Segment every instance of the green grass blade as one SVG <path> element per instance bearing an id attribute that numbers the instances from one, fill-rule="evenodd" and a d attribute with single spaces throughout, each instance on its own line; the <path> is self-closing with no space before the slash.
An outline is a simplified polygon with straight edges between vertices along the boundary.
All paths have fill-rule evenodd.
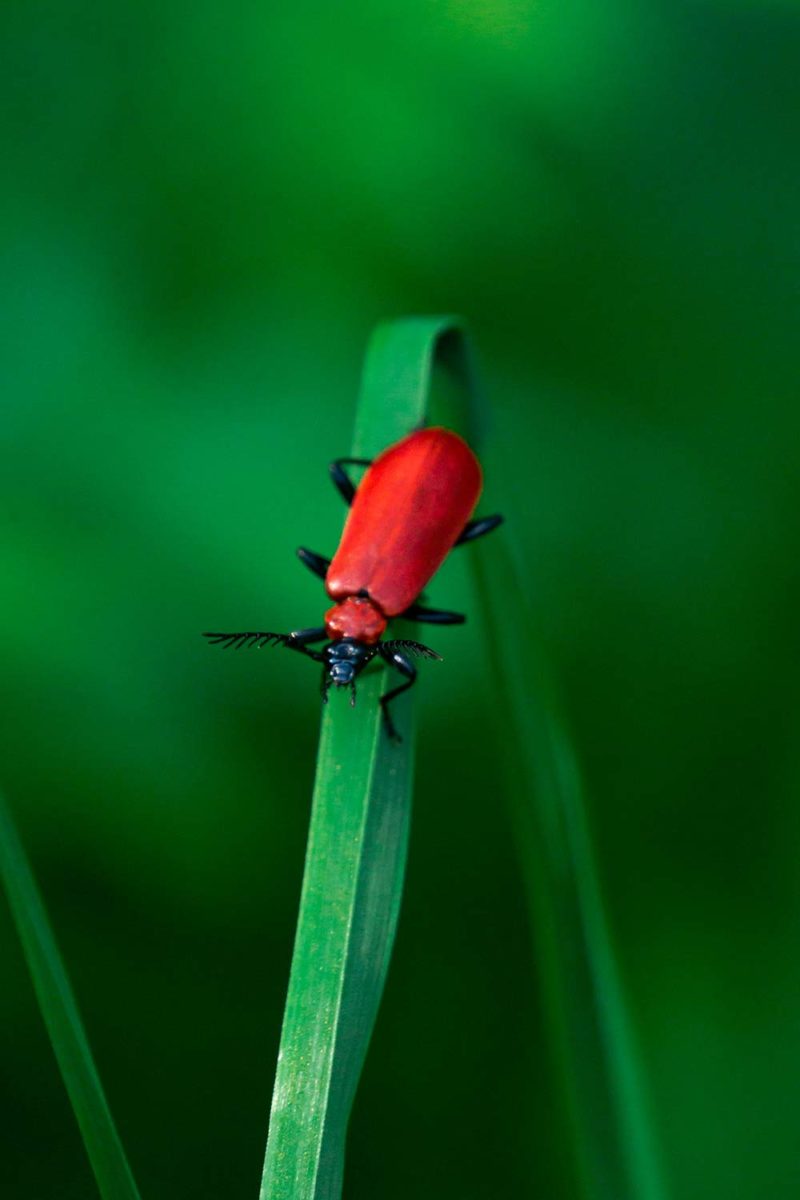
<path id="1" fill-rule="evenodd" d="M 478 543 L 470 552 L 497 684 L 500 741 L 504 749 L 518 839 L 554 1049 L 568 1107 L 584 1194 L 592 1200 L 665 1200 L 666 1193 L 644 1083 L 645 1074 L 635 1044 L 603 904 L 590 837 L 580 768 L 547 665 L 520 555 L 516 552 L 514 503 L 500 505 L 508 521 L 502 533 Z M 457 324 L 438 345 L 439 376 L 434 418 L 479 438 L 485 413 L 470 352 L 463 330 Z M 493 497 L 501 495 L 506 472 L 499 468 L 493 476 Z"/>
<path id="2" fill-rule="evenodd" d="M 407 848 L 413 760 L 412 703 L 409 695 L 399 697 L 393 712 L 404 742 L 392 745 L 382 730 L 378 696 L 393 683 L 380 667 L 363 675 L 356 710 L 350 710 L 346 695 L 333 692 L 323 718 L 301 903 L 275 1085 L 260 1200 L 334 1200 L 341 1195 L 346 1126 L 384 983 L 398 916 Z M 369 458 L 425 421 L 436 361 L 446 359 L 453 319 L 395 321 L 376 330 L 367 355 L 351 454 Z"/>
<path id="3" fill-rule="evenodd" d="M 588 826 L 581 773 L 546 661 L 520 554 L 516 552 L 514 503 L 500 503 L 508 522 L 500 534 L 477 543 L 470 553 L 495 675 L 500 742 L 504 749 L 515 822 L 556 1063 L 568 1108 L 584 1195 L 592 1200 L 665 1200 L 666 1192 L 650 1117 L 642 1067 L 631 1027 L 600 890 Z M 479 436 L 485 413 L 470 352 L 462 331 L 456 328 L 441 357 L 447 368 L 438 419 Z M 501 496 L 506 472 L 498 469 L 492 487 L 494 498 Z"/>
<path id="4" fill-rule="evenodd" d="M 552 1033 L 571 1115 L 585 1195 L 595 1200 L 661 1200 L 665 1194 L 658 1169 L 637 1058 L 597 882 L 578 768 L 555 703 L 522 576 L 506 548 L 513 539 L 513 511 L 506 532 L 471 551 L 498 679 L 499 705 L 518 831 Z M 337 1200 L 341 1193 L 346 1125 L 385 978 L 400 900 L 407 842 L 411 771 L 408 698 L 397 719 L 406 739 L 399 749 L 382 737 L 377 700 L 386 678 L 377 671 L 363 680 L 357 720 L 340 702 L 324 715 L 302 899 L 273 1102 L 261 1200 Z M 369 347 L 352 454 L 370 457 L 427 418 L 467 433 L 482 419 L 467 341 L 456 318 L 398 320 L 377 329 Z M 501 635 L 510 629 L 525 635 L 511 639 Z"/>
<path id="5" fill-rule="evenodd" d="M 5 801 L 0 794 L 0 872 L 46 1026 L 103 1200 L 139 1200 L 139 1195 L 107 1103 L 69 982 L 55 943 L 40 895 Z M 54 1161 L 54 1192 L 57 1192 L 57 1165 Z"/>
<path id="6" fill-rule="evenodd" d="M 506 546 L 513 543 L 513 511 L 507 510 L 510 527 L 505 540 L 477 547 L 474 560 L 487 629 L 517 631 L 519 636 L 489 638 L 500 699 L 498 716 L 507 757 L 517 829 L 556 1058 L 568 1103 L 584 1194 L 592 1200 L 664 1200 L 666 1190 L 659 1165 L 643 1082 L 644 1075 L 633 1038 L 600 891 L 589 833 L 580 770 L 562 719 L 537 634 L 537 624 L 521 574 Z"/>

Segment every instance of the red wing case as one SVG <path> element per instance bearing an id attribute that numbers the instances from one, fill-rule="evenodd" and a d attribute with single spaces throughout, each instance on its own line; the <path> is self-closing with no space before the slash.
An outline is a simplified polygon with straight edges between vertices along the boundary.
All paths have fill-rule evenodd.
<path id="1" fill-rule="evenodd" d="M 481 469 L 474 454 L 459 436 L 443 428 L 433 427 L 414 432 L 379 455 L 366 472 L 356 492 L 338 549 L 326 574 L 326 590 L 337 601 L 365 589 L 388 617 L 403 612 L 416 598 L 444 560 L 472 514 L 482 487 Z"/>

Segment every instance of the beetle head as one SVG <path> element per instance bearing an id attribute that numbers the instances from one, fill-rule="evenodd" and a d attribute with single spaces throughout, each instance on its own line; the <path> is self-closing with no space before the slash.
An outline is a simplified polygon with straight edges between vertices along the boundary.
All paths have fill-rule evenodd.
<path id="1" fill-rule="evenodd" d="M 324 663 L 322 682 L 322 692 L 323 700 L 327 701 L 327 693 L 331 685 L 338 687 L 351 687 L 351 705 L 355 704 L 355 682 L 356 678 L 376 652 L 376 648 L 362 643 L 350 638 L 343 638 L 330 643 L 323 651 Z"/>

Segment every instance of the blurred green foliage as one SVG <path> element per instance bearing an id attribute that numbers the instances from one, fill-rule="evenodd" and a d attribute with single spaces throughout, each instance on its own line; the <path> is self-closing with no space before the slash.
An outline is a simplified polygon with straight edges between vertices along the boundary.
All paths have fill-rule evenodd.
<path id="1" fill-rule="evenodd" d="M 367 4 L 238 5 L 11 1 L 3 9 L 0 127 L 3 137 L 2 629 L 0 770 L 39 875 L 119 1125 L 145 1198 L 256 1195 L 299 889 L 318 717 L 317 679 L 305 663 L 210 653 L 197 634 L 210 626 L 289 628 L 317 619 L 323 596 L 292 556 L 295 545 L 332 548 L 343 518 L 324 465 L 348 446 L 361 359 L 370 328 L 387 315 L 458 310 L 471 322 L 492 403 L 485 506 L 491 510 L 493 470 L 516 490 L 530 580 L 585 763 L 601 872 L 674 1194 L 685 1200 L 793 1195 L 796 1185 L 800 885 L 798 881 L 798 433 L 797 377 L 800 13 L 789 3 L 645 0 Z M 499 787 L 479 627 L 436 634 L 447 663 L 422 681 L 417 791 L 407 894 L 385 1000 L 353 1120 L 345 1195 L 363 1197 L 574 1196 L 572 1156 L 552 1102 L 552 1080 L 508 816 Z M 5 910 L 0 1035 L 3 1196 L 84 1199 L 94 1187 Z M 430 593 L 448 607 L 465 601 L 464 565 L 453 561 Z"/>

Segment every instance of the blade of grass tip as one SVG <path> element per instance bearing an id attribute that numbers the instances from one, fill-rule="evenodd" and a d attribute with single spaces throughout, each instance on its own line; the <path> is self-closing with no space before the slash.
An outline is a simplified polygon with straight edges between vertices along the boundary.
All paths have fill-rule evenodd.
<path id="1" fill-rule="evenodd" d="M 336 1200 L 341 1195 L 347 1122 L 384 984 L 398 916 L 407 850 L 413 761 L 412 699 L 403 694 L 392 712 L 404 741 L 392 744 L 382 728 L 379 697 L 393 682 L 381 667 L 362 676 L 357 709 L 351 711 L 345 694 L 332 693 L 323 716 L 301 901 L 282 1032 L 260 1196 L 262 1200 Z M 450 317 L 394 321 L 375 330 L 366 359 L 351 455 L 370 458 L 424 422 L 438 364 L 446 371 L 451 336 L 458 323 Z"/>
<path id="2" fill-rule="evenodd" d="M 0 872 L 8 897 L 12 914 L 32 979 L 39 1005 L 103 1200 L 139 1200 L 139 1194 L 109 1109 L 68 979 L 53 937 L 39 892 L 5 800 L 0 793 Z"/>

